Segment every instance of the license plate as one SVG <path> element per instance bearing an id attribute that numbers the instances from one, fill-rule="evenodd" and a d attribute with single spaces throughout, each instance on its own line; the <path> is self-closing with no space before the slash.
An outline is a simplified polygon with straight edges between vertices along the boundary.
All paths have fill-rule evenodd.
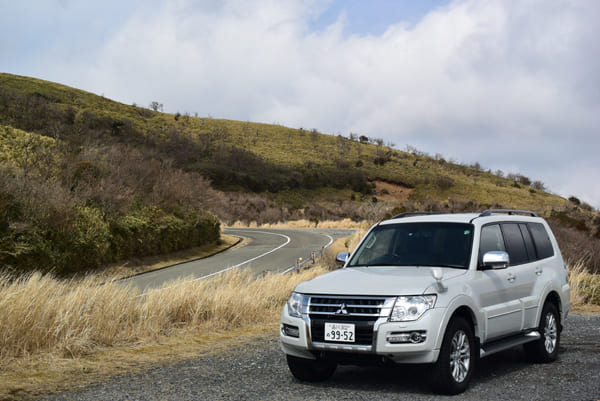
<path id="1" fill-rule="evenodd" d="M 329 323 L 325 323 L 325 330 L 324 335 L 325 341 L 346 342 L 355 342 L 355 325 L 353 324 Z"/>

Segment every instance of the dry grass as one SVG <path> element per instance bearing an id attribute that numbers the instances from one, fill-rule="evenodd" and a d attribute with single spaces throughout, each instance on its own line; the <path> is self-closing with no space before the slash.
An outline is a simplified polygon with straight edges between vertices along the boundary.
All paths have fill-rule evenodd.
<path id="1" fill-rule="evenodd" d="M 571 306 L 574 311 L 600 311 L 600 275 L 594 274 L 588 272 L 583 262 L 577 262 L 579 263 L 568 264 L 569 278 L 569 282 L 571 289 Z"/>
<path id="2" fill-rule="evenodd" d="M 316 223 L 305 219 L 285 221 L 285 222 L 270 223 L 259 225 L 255 222 L 251 222 L 250 224 L 246 224 L 240 221 L 237 221 L 229 227 L 234 228 L 260 228 L 283 229 L 308 228 L 339 229 L 365 229 L 369 224 L 365 221 L 357 222 L 347 218 L 339 221 L 324 221 Z"/>
<path id="3" fill-rule="evenodd" d="M 103 284 L 93 277 L 81 280 L 60 281 L 48 275 L 34 273 L 23 278 L 13 279 L 7 276 L 0 277 L 0 361 L 49 352 L 57 355 L 76 357 L 88 354 L 101 347 L 131 344 L 150 343 L 183 327 L 193 330 L 200 325 L 220 330 L 240 327 L 258 322 L 265 322 L 277 314 L 297 283 L 323 273 L 323 269 L 316 268 L 292 275 L 268 274 L 258 279 L 249 271 L 232 270 L 208 280 L 182 280 L 167 284 L 161 289 L 150 292 L 140 298 L 138 289 L 124 287 L 116 282 Z"/>
<path id="4" fill-rule="evenodd" d="M 140 297 L 138 290 L 124 287 L 116 282 L 103 284 L 93 277 L 81 280 L 60 281 L 50 276 L 37 273 L 17 279 L 4 275 L 0 279 L 0 400 L 17 393 L 36 393 L 48 387 L 34 379 L 40 375 L 52 377 L 55 364 L 59 377 L 67 365 L 76 370 L 82 363 L 88 364 L 102 354 L 134 348 L 140 350 L 177 342 L 177 339 L 194 337 L 195 341 L 210 342 L 213 334 L 223 337 L 223 333 L 239 330 L 261 331 L 262 326 L 272 330 L 283 305 L 296 285 L 326 271 L 322 268 L 314 268 L 300 273 L 287 275 L 271 274 L 258 278 L 248 271 L 233 270 L 208 280 L 193 281 L 183 280 L 167 284 L 161 289 Z M 139 352 L 132 352 L 131 361 L 135 361 Z"/>

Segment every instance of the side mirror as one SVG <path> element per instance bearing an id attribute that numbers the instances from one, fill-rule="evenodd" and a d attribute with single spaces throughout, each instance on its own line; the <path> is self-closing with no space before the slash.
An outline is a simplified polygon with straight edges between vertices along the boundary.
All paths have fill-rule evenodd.
<path id="1" fill-rule="evenodd" d="M 484 268 L 493 269 L 500 269 L 507 268 L 510 262 L 508 253 L 503 251 L 491 251 L 484 254 L 482 264 Z"/>
<path id="2" fill-rule="evenodd" d="M 345 265 L 350 255 L 350 253 L 346 252 L 339 252 L 336 257 L 336 261 L 338 264 Z"/>

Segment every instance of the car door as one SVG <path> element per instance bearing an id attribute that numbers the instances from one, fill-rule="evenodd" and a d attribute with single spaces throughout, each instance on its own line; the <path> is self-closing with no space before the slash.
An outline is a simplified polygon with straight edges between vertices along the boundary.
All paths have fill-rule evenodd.
<path id="1" fill-rule="evenodd" d="M 480 310 L 485 314 L 486 341 L 511 334 L 521 330 L 523 321 L 523 310 L 517 285 L 520 274 L 518 267 L 510 264 L 507 268 L 483 270 L 478 273 L 477 285 Z M 500 224 L 490 224 L 482 227 L 479 246 L 479 255 L 480 267 L 484 253 L 491 251 L 509 251 Z"/>
<path id="2" fill-rule="evenodd" d="M 552 261 L 551 257 L 554 256 L 554 250 L 547 232 L 542 223 L 521 223 L 519 226 L 524 239 L 529 257 L 529 263 L 522 265 L 522 273 L 523 278 L 520 289 L 522 302 L 524 310 L 524 329 L 534 328 L 538 326 L 537 317 L 540 299 L 548 276 L 552 270 Z"/>

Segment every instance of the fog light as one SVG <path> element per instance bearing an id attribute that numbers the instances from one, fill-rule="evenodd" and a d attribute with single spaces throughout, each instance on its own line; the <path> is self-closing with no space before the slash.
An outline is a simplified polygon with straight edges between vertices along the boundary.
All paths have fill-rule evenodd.
<path id="1" fill-rule="evenodd" d="M 289 325 L 285 324 L 283 324 L 282 329 L 283 334 L 290 337 L 299 338 L 299 328 L 296 326 Z"/>
<path id="2" fill-rule="evenodd" d="M 426 339 L 426 331 L 414 331 L 412 332 L 396 332 L 390 333 L 387 337 L 387 341 L 392 344 L 405 343 L 411 343 L 415 344 L 424 342 Z"/>
<path id="3" fill-rule="evenodd" d="M 412 332 L 410 336 L 410 341 L 413 343 L 419 343 L 423 341 L 422 334 L 418 332 Z"/>

